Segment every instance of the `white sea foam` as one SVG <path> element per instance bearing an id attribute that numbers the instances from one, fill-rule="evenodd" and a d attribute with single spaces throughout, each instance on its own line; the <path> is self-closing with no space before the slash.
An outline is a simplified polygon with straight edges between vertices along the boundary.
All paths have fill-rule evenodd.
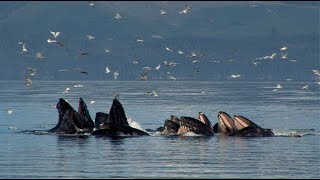
<path id="1" fill-rule="evenodd" d="M 127 120 L 130 126 L 137 129 L 144 131 L 145 131 L 138 122 L 134 121 L 130 116 Z"/>
<path id="2" fill-rule="evenodd" d="M 193 133 L 195 132 L 188 132 L 181 135 L 184 136 L 202 136 L 204 135 Z"/>
<path id="3" fill-rule="evenodd" d="M 273 130 L 273 131 L 275 135 L 276 136 L 280 136 L 295 137 L 299 137 L 311 135 L 312 136 L 319 136 L 320 134 L 320 132 L 315 130 L 316 129 L 293 129 L 295 130 L 291 129 L 293 130 Z"/>

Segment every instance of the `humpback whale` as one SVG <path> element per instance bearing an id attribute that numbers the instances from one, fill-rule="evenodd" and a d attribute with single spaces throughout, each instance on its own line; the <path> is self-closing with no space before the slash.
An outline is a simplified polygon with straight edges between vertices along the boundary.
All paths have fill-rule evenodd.
<path id="1" fill-rule="evenodd" d="M 219 122 L 214 125 L 213 130 L 215 133 L 219 133 L 226 134 L 232 136 L 238 136 L 253 137 L 257 137 L 261 136 L 265 137 L 270 136 L 274 136 L 274 134 L 271 129 L 265 129 L 256 124 L 247 118 L 243 116 L 238 115 L 234 115 L 234 119 L 228 114 L 226 112 L 220 111 L 218 114 L 218 121 Z"/>
<path id="2" fill-rule="evenodd" d="M 60 134 L 80 134 L 89 133 L 92 135 L 117 136 L 150 136 L 147 132 L 131 127 L 128 122 L 124 109 L 121 103 L 115 98 L 112 103 L 109 113 L 99 112 L 96 113 L 95 121 L 92 120 L 87 106 L 80 96 L 79 102 L 78 111 L 74 110 L 70 104 L 62 98 L 60 98 L 56 106 L 58 113 L 58 122 L 56 126 L 49 130 L 48 132 Z M 181 135 L 190 132 L 202 135 L 211 136 L 217 133 L 226 134 L 232 136 L 243 136 L 247 137 L 268 136 L 275 136 L 271 129 L 265 129 L 256 124 L 252 121 L 244 116 L 236 115 L 232 118 L 227 112 L 219 111 L 218 116 L 218 122 L 213 126 L 206 115 L 200 111 L 199 114 L 198 119 L 192 117 L 182 116 L 179 118 L 173 115 L 171 115 L 170 119 L 166 119 L 163 127 L 159 127 L 156 131 L 160 131 L 162 135 L 174 134 Z"/>
<path id="3" fill-rule="evenodd" d="M 89 114 L 87 107 L 82 98 L 79 99 L 79 105 L 78 112 L 73 109 L 69 103 L 62 98 L 60 98 L 59 101 L 56 106 L 59 115 L 58 118 L 58 124 L 53 128 L 47 131 L 49 132 L 61 134 L 76 134 L 91 133 L 94 127 L 93 121 L 92 120 Z"/>
<path id="4" fill-rule="evenodd" d="M 214 129 L 218 129 L 217 130 L 218 133 L 229 134 L 233 134 L 236 130 L 235 126 L 234 121 L 230 115 L 225 112 L 221 111 L 219 112 L 218 113 L 218 123 L 215 125 Z"/>
<path id="5" fill-rule="evenodd" d="M 121 103 L 116 99 L 114 99 L 108 115 L 106 116 L 102 114 L 102 116 L 106 117 L 105 121 L 103 123 L 99 124 L 99 129 L 95 130 L 90 134 L 95 135 L 116 136 L 124 135 L 137 136 L 142 136 L 144 135 L 149 136 L 149 134 L 141 130 L 131 127 L 128 122 L 125 113 L 124 109 Z M 100 123 L 101 119 L 103 122 L 103 118 L 97 118 L 96 117 L 97 121 L 95 121 Z"/>
<path id="6" fill-rule="evenodd" d="M 209 120 L 202 112 L 199 112 L 199 119 L 196 119 L 192 117 L 180 116 L 182 117 L 178 118 L 172 114 L 170 120 L 166 119 L 163 127 L 156 128 L 158 132 L 159 130 L 163 135 L 174 134 L 180 135 L 184 134 L 188 132 L 192 132 L 196 134 L 206 135 L 211 136 L 209 135 L 214 135 L 214 133 Z"/>
<path id="7" fill-rule="evenodd" d="M 274 136 L 274 134 L 271 129 L 265 129 L 256 124 L 247 118 L 243 116 L 238 115 L 234 115 L 234 120 L 237 131 L 235 132 L 235 136 L 249 136 L 253 137 L 260 136 L 266 137 L 270 136 Z"/>
<path id="8" fill-rule="evenodd" d="M 53 128 L 47 132 L 62 134 L 80 134 L 89 133 L 93 135 L 108 135 L 112 136 L 125 135 L 130 135 L 134 136 L 143 135 L 150 135 L 145 132 L 135 128 L 131 127 L 128 122 L 123 108 L 121 104 L 118 100 L 114 99 L 109 114 L 101 112 L 96 112 L 95 123 L 92 119 L 85 103 L 81 97 L 79 100 L 78 112 L 74 110 L 70 104 L 62 98 L 60 98 L 56 106 L 59 116 L 57 125 Z"/>

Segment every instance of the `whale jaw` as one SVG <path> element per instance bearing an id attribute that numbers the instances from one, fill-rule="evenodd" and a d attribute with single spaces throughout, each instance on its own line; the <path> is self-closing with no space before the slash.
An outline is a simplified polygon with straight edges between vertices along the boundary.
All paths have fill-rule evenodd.
<path id="1" fill-rule="evenodd" d="M 235 126 L 234 121 L 229 114 L 225 113 L 227 112 L 220 111 L 218 114 L 218 130 L 220 133 L 229 134 L 233 134 L 236 130 Z"/>

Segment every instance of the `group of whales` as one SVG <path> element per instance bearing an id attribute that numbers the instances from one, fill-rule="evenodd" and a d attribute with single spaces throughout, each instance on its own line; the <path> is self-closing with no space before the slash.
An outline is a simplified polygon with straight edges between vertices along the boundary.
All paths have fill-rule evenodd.
<path id="1" fill-rule="evenodd" d="M 88 133 L 92 135 L 115 136 L 149 136 L 149 133 L 132 127 L 128 123 L 123 106 L 117 99 L 113 99 L 113 102 L 108 114 L 103 112 L 97 112 L 96 114 L 95 121 L 92 120 L 87 107 L 81 96 L 79 102 L 78 111 L 74 110 L 72 106 L 67 101 L 62 98 L 60 98 L 56 106 L 59 115 L 58 124 L 47 132 L 51 133 L 64 134 L 83 134 Z M 257 137 L 262 136 L 266 137 L 275 135 L 274 134 L 271 129 L 264 129 L 250 120 L 242 116 L 236 115 L 232 119 L 227 113 L 220 111 L 218 114 L 218 122 L 213 126 L 205 114 L 199 111 L 199 118 L 197 119 L 190 117 L 182 116 L 179 118 L 173 115 L 172 114 L 170 119 L 166 119 L 163 127 L 160 127 L 155 130 L 147 130 L 150 132 L 160 132 L 161 135 L 181 135 L 190 132 L 200 135 L 212 136 L 216 133 L 225 134 L 231 136 L 240 136 Z"/>

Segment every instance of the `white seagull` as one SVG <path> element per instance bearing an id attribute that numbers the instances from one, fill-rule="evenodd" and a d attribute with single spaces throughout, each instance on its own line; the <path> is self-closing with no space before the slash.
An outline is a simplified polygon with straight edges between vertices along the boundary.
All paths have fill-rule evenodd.
<path id="1" fill-rule="evenodd" d="M 117 80 L 119 75 L 118 71 L 115 71 L 114 74 L 114 79 Z"/>
<path id="2" fill-rule="evenodd" d="M 64 89 L 66 90 L 63 91 L 63 93 L 70 93 L 68 92 L 72 89 L 68 87 Z"/>
<path id="3" fill-rule="evenodd" d="M 81 87 L 85 87 L 83 85 L 79 84 L 74 84 L 73 87 L 77 88 Z"/>
<path id="4" fill-rule="evenodd" d="M 166 11 L 165 11 L 161 9 L 160 10 L 160 14 L 162 15 L 166 14 Z"/>
<path id="5" fill-rule="evenodd" d="M 27 52 L 27 50 L 25 46 L 25 44 L 23 44 L 22 51 L 23 52 Z"/>
<path id="6" fill-rule="evenodd" d="M 39 59 L 40 59 L 40 60 L 45 58 L 41 52 L 37 52 L 36 54 L 36 58 Z"/>
<path id="7" fill-rule="evenodd" d="M 141 38 L 136 38 L 136 41 L 138 42 L 142 42 L 145 41 Z"/>
<path id="8" fill-rule="evenodd" d="M 49 38 L 47 41 L 49 43 L 56 43 L 58 42 L 54 39 Z"/>
<path id="9" fill-rule="evenodd" d="M 284 87 L 280 84 L 276 84 L 278 85 L 274 88 L 279 89 L 283 88 Z"/>
<path id="10" fill-rule="evenodd" d="M 179 14 L 187 14 L 190 9 L 191 11 L 191 7 L 189 6 L 186 7 L 186 8 L 179 12 Z"/>
<path id="11" fill-rule="evenodd" d="M 156 69 L 154 70 L 159 70 L 161 66 L 161 64 L 160 64 L 154 68 Z"/>
<path id="12" fill-rule="evenodd" d="M 236 79 L 240 78 L 241 76 L 241 74 L 237 74 L 237 75 L 234 74 L 230 76 L 231 78 Z"/>
<path id="13" fill-rule="evenodd" d="M 8 109 L 7 112 L 7 114 L 13 114 L 14 110 L 12 109 Z"/>
<path id="14" fill-rule="evenodd" d="M 173 80 L 177 80 L 176 79 L 172 74 L 169 78 Z"/>
<path id="15" fill-rule="evenodd" d="M 50 33 L 55 37 L 53 38 L 57 38 L 60 34 L 60 32 L 56 32 L 50 31 Z"/>
<path id="16" fill-rule="evenodd" d="M 285 46 L 280 49 L 282 51 L 287 50 L 287 47 Z"/>
<path id="17" fill-rule="evenodd" d="M 287 59 L 287 54 L 284 54 L 280 57 L 283 59 Z"/>
<path id="18" fill-rule="evenodd" d="M 111 71 L 107 65 L 105 68 L 105 73 L 110 73 Z"/>
<path id="19" fill-rule="evenodd" d="M 309 89 L 309 85 L 306 85 L 304 86 L 300 89 L 307 90 Z"/>
<path id="20" fill-rule="evenodd" d="M 132 61 L 133 64 L 139 64 L 140 62 L 136 60 Z"/>
<path id="21" fill-rule="evenodd" d="M 146 94 L 149 96 L 160 96 L 156 93 L 157 92 L 153 90 L 152 92 L 147 92 Z"/>
<path id="22" fill-rule="evenodd" d="M 180 54 L 184 54 L 184 52 L 180 50 L 177 52 Z"/>
<path id="23" fill-rule="evenodd" d="M 164 48 L 168 51 L 169 51 L 173 52 L 172 51 L 170 48 L 166 47 Z"/>
<path id="24" fill-rule="evenodd" d="M 113 17 L 116 19 L 121 19 L 122 17 L 119 13 L 115 13 L 117 14 Z"/>
<path id="25" fill-rule="evenodd" d="M 144 67 L 143 66 L 143 70 L 152 70 L 152 68 L 148 66 Z"/>
<path id="26" fill-rule="evenodd" d="M 90 7 L 93 7 L 95 5 L 94 2 L 95 1 L 91 1 L 89 4 Z"/>
<path id="27" fill-rule="evenodd" d="M 91 40 L 95 39 L 95 37 L 89 34 L 85 36 L 89 39 L 87 40 Z"/>
<path id="28" fill-rule="evenodd" d="M 320 70 L 314 70 L 316 69 L 312 70 L 310 71 L 312 71 L 314 75 L 320 76 Z"/>
<path id="29" fill-rule="evenodd" d="M 146 81 L 147 79 L 147 73 L 145 71 L 144 73 L 140 73 L 140 80 Z"/>

